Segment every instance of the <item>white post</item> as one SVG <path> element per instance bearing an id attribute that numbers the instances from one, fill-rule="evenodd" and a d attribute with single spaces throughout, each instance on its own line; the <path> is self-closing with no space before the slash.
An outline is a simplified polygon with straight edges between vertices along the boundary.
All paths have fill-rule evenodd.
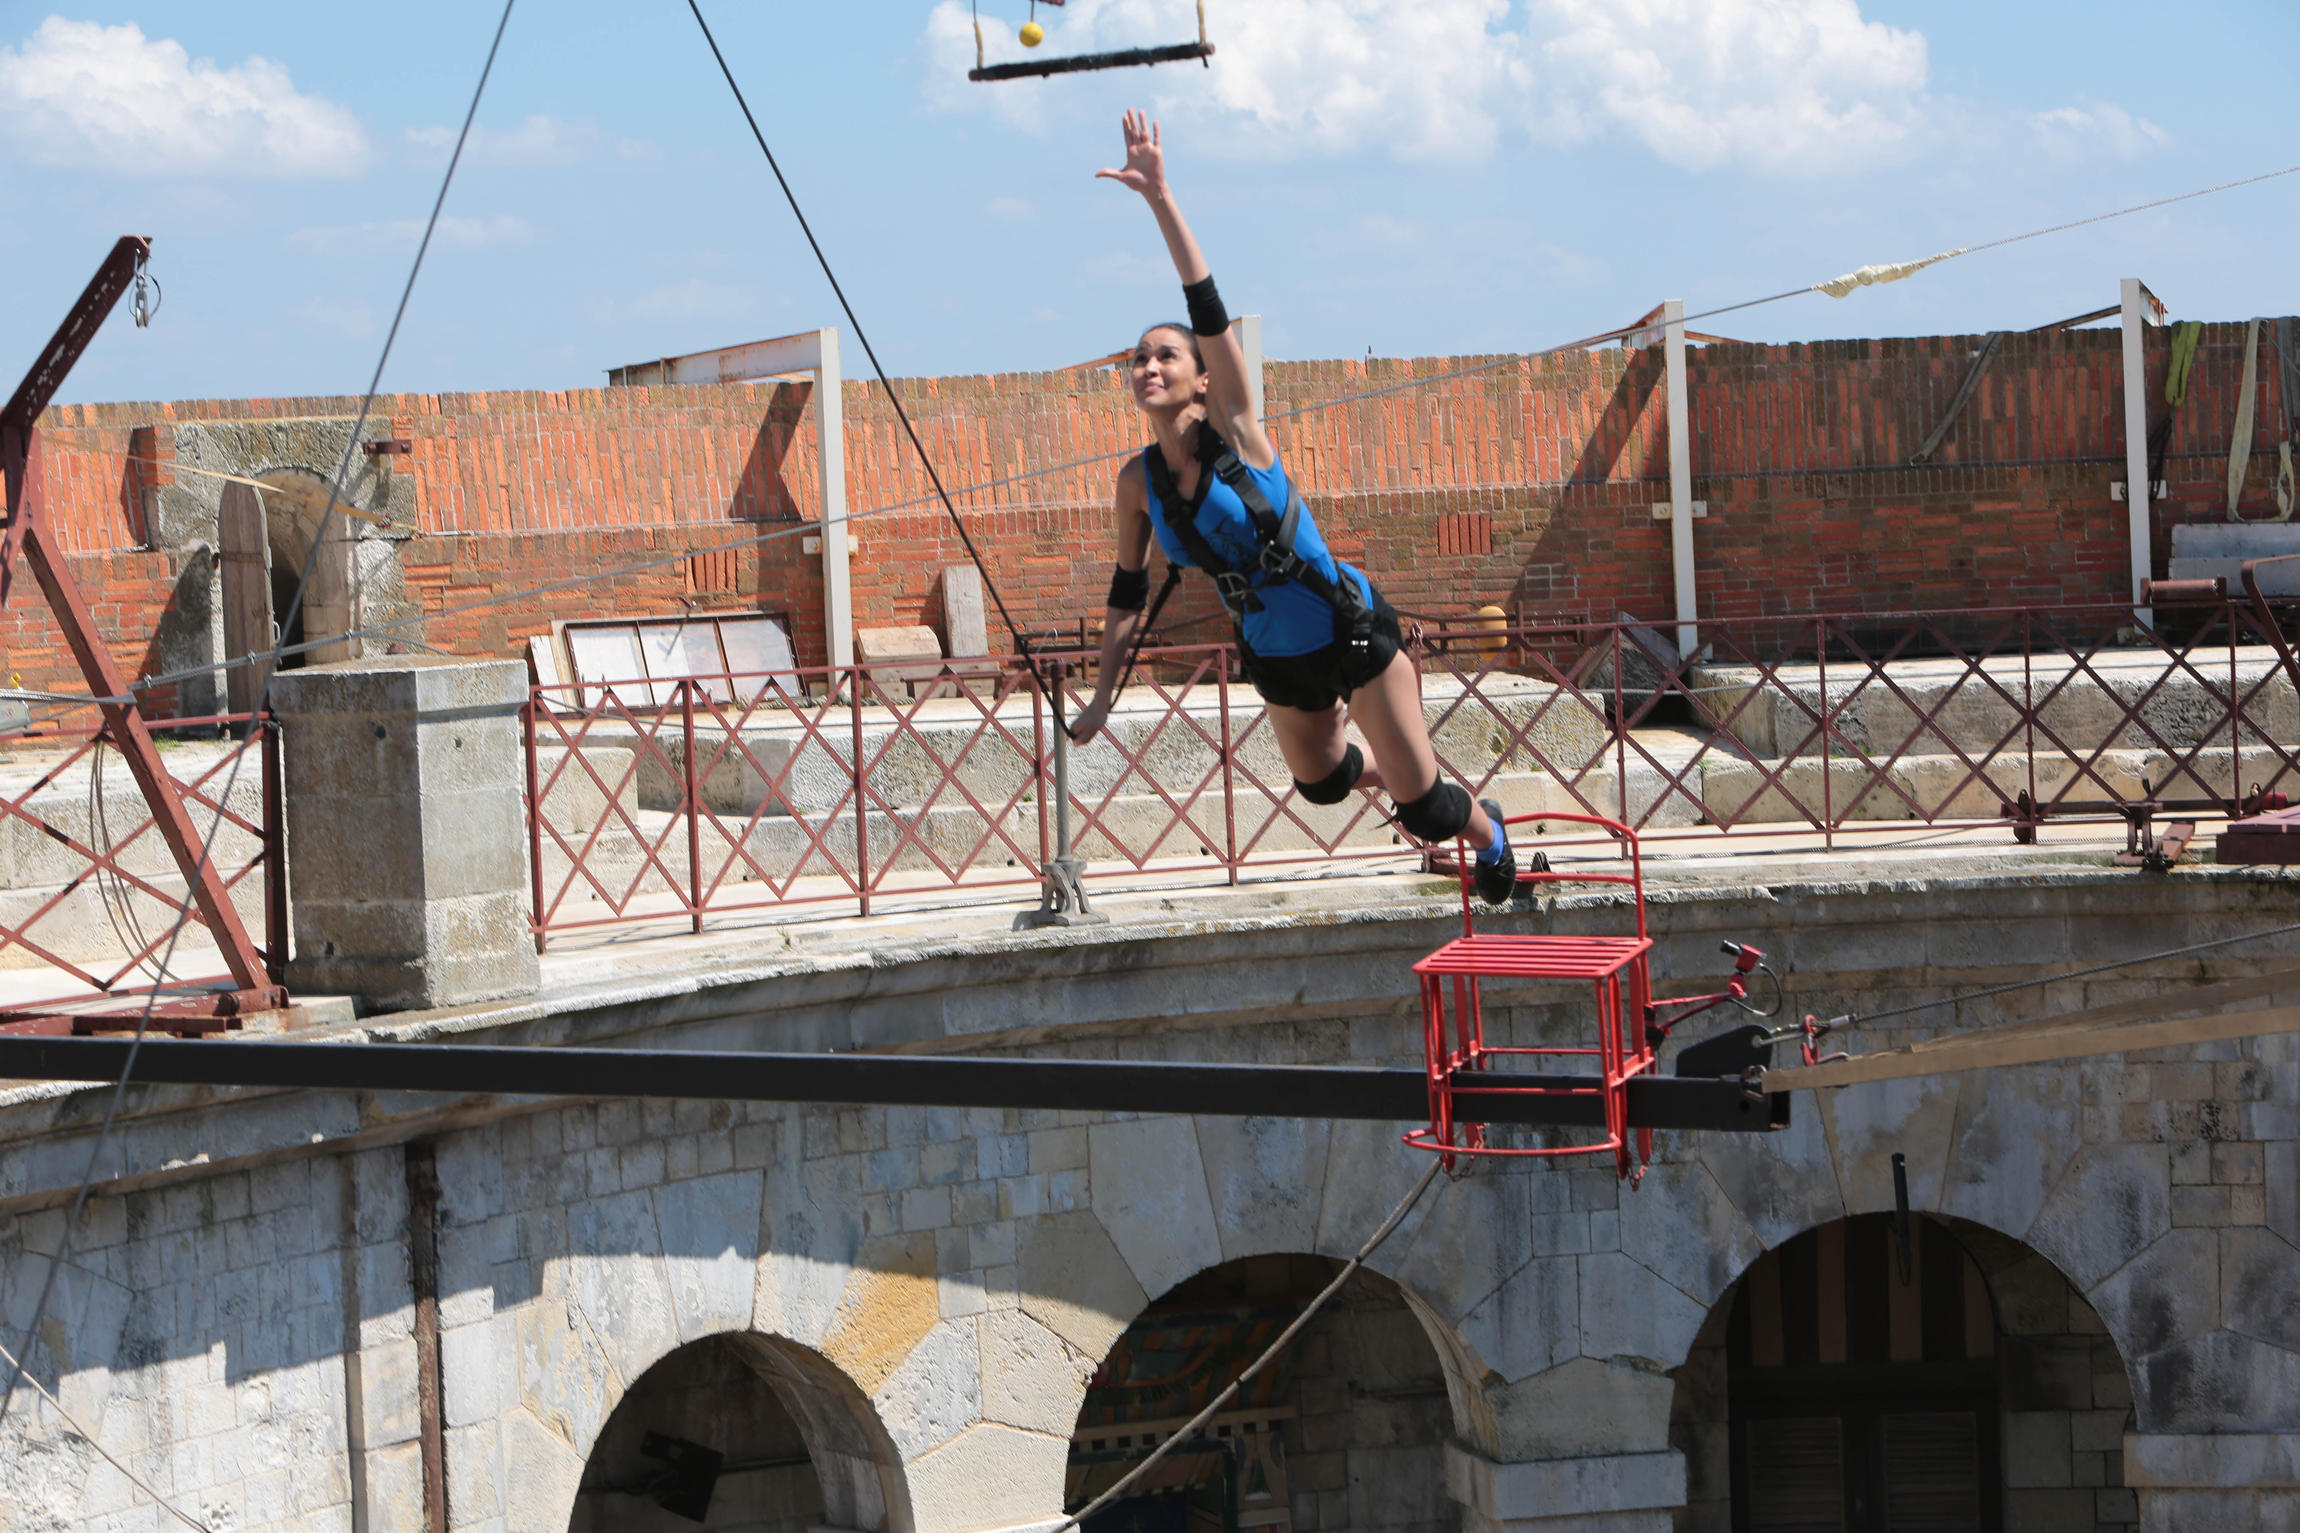
<path id="1" fill-rule="evenodd" d="M 2148 409 L 2143 329 L 2154 319 L 2152 299 L 2140 279 L 2128 278 L 2121 282 L 2121 310 L 2127 476 L 2126 481 L 2130 570 L 2130 593 L 2139 622 L 2153 625 L 2152 612 L 2141 601 L 2143 583 L 2151 574 L 2151 526 L 2150 507 L 2153 489 L 2148 462 Z"/>
<path id="2" fill-rule="evenodd" d="M 1263 360 L 1261 334 L 1262 322 L 1258 314 L 1242 315 L 1233 321 L 1233 329 L 1244 353 L 1252 412 L 1256 420 L 1262 420 L 1264 408 Z"/>
<path id="3" fill-rule="evenodd" d="M 843 446 L 843 382 L 837 329 L 826 328 L 818 332 L 819 350 L 816 362 L 814 407 L 819 442 L 824 610 L 829 665 L 837 668 L 853 665 L 853 619 L 850 578 L 848 505 Z"/>
<path id="4" fill-rule="evenodd" d="M 1692 519 L 1693 513 L 1689 412 L 1686 373 L 1686 341 L 1682 300 L 1668 300 L 1664 305 L 1668 443 L 1670 490 L 1670 520 L 1678 653 L 1690 658 L 1698 647 Z"/>

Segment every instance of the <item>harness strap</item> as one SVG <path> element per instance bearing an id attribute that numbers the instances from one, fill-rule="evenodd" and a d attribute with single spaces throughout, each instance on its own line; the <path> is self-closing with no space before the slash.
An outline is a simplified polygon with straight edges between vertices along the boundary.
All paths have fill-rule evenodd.
<path id="1" fill-rule="evenodd" d="M 1197 456 L 1203 468 L 1196 496 L 1185 505 L 1175 478 L 1156 443 L 1145 449 L 1144 467 L 1170 526 L 1192 562 L 1210 575 L 1226 610 L 1242 628 L 1244 613 L 1263 610 L 1250 576 L 1260 572 L 1267 583 L 1294 580 L 1324 600 L 1337 616 L 1337 626 L 1354 649 L 1363 651 L 1371 641 L 1374 612 L 1352 578 L 1333 579 L 1297 553 L 1294 542 L 1306 506 L 1289 479 L 1289 500 L 1281 517 L 1236 453 L 1202 420 L 1198 425 Z M 1255 529 L 1258 561 L 1247 570 L 1236 567 L 1215 550 L 1197 523 L 1210 484 L 1217 476 L 1237 495 Z"/>

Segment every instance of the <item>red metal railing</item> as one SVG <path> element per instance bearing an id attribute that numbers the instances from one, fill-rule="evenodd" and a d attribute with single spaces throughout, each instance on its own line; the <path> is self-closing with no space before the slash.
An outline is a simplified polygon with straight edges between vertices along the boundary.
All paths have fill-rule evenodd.
<path id="1" fill-rule="evenodd" d="M 91 1004 L 155 998 L 155 1026 L 180 1032 L 236 1025 L 201 998 L 233 984 L 172 852 L 106 730 L 51 720 L 9 739 L 0 789 L 0 916 L 0 1031 L 61 1031 L 80 1030 L 117 1025 L 121 1013 Z M 221 884 L 244 925 L 261 933 L 259 953 L 271 983 L 281 984 L 288 954 L 287 888 L 282 871 L 282 801 L 278 729 L 269 719 L 235 714 L 161 721 L 180 743 L 164 742 L 159 758 L 178 789 Z M 222 732 L 239 738 L 185 740 Z"/>
<path id="2" fill-rule="evenodd" d="M 2300 668 L 2279 645 L 2283 610 L 2227 600 L 2176 609 L 2152 627 L 2125 605 L 1704 620 L 1697 656 L 1677 657 L 1662 629 L 1624 622 L 1414 632 L 1440 768 L 1517 813 L 1598 814 L 1635 828 L 1651 850 L 1691 837 L 1816 834 L 1823 845 L 1878 830 L 2002 826 L 2029 840 L 2040 824 L 2183 810 L 2228 813 L 2300 782 Z M 528 712 L 529 814 L 537 941 L 577 928 L 682 917 L 696 931 L 710 914 L 873 898 L 893 891 L 1034 886 L 1052 856 L 1053 721 L 1024 661 L 536 687 Z M 1322 809 L 1299 800 L 1266 715 L 1225 644 L 1151 650 L 1101 736 L 1068 754 L 1073 847 L 1093 878 L 1162 871 L 1221 873 L 1407 852 L 1371 793 Z M 1035 659 L 1068 718 L 1091 692 L 1090 655 L 1075 651 Z"/>

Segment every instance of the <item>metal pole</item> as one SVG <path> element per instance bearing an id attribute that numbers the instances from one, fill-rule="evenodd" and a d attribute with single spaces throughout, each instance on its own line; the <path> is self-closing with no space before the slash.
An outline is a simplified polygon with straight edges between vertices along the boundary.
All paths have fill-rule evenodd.
<path id="1" fill-rule="evenodd" d="M 1052 708 L 1056 854 L 1045 865 L 1040 907 L 1016 915 L 1014 929 L 1105 924 L 1109 917 L 1091 910 L 1082 882 L 1083 865 L 1072 853 L 1069 807 L 1070 796 L 1068 754 L 1071 741 L 1064 717 L 1065 665 L 1058 661 L 1049 663 L 1047 693 Z"/>
<path id="2" fill-rule="evenodd" d="M 543 803 L 541 795 L 536 727 L 538 710 L 542 705 L 539 688 L 531 685 L 527 703 L 522 712 L 527 781 L 527 813 L 530 859 L 530 876 L 535 947 L 539 956 L 547 950 L 545 915 L 544 875 L 541 864 Z"/>
<path id="3" fill-rule="evenodd" d="M 685 797 L 684 805 L 687 821 L 687 843 L 689 868 L 688 897 L 692 932 L 699 934 L 703 930 L 702 895 L 700 872 L 699 786 L 697 777 L 692 680 L 682 679 L 678 684 L 682 713 Z"/>
<path id="4" fill-rule="evenodd" d="M 815 393 L 813 404 L 818 432 L 821 545 L 828 664 L 841 668 L 853 664 L 853 623 L 850 573 L 848 505 L 843 444 L 843 385 L 838 330 L 828 327 L 816 332 Z"/>
<path id="5" fill-rule="evenodd" d="M 1234 888 L 1240 881 L 1236 831 L 1233 756 L 1233 739 L 1228 671 L 1231 657 L 1226 645 L 1218 656 L 1216 678 L 1221 747 L 1220 764 L 1222 783 L 1225 834 L 1224 857 L 1228 884 Z"/>
<path id="6" fill-rule="evenodd" d="M 856 822 L 857 868 L 857 887 L 860 903 L 859 915 L 870 915 L 870 879 L 868 871 L 867 802 L 867 778 L 863 758 L 862 690 L 865 684 L 865 674 L 860 667 L 848 669 L 847 678 L 850 697 L 854 813 Z"/>
<path id="7" fill-rule="evenodd" d="M 1834 852 L 1833 836 L 1834 826 L 1831 772 L 1830 706 L 1827 671 L 1827 618 L 1816 617 L 1816 628 L 1819 698 L 1821 718 L 1821 751 L 1824 845 L 1825 851 Z"/>
<path id="8" fill-rule="evenodd" d="M 290 923 L 284 821 L 284 790 L 278 724 L 260 714 L 251 721 L 251 729 L 260 732 L 265 870 L 265 957 L 267 973 L 274 984 L 283 985 L 288 959 Z"/>
<path id="9" fill-rule="evenodd" d="M 2152 612 L 2142 601 L 2142 586 L 2151 574 L 2151 484 L 2148 457 L 2148 427 L 2144 327 L 2156 319 L 2154 299 L 2139 279 L 2129 277 L 2121 282 L 2121 309 L 2130 584 L 2135 619 L 2143 624 L 2152 624 Z"/>
<path id="10" fill-rule="evenodd" d="M 1664 305 L 1664 321 L 1671 540 L 1678 653 L 1690 662 L 1698 646 L 1692 518 L 1693 508 L 1684 308 L 1681 300 L 1668 300 Z"/>

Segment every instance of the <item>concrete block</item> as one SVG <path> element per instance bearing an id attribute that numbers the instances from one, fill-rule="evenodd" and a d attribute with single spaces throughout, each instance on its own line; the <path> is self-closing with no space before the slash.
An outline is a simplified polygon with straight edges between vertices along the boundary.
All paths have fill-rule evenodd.
<path id="1" fill-rule="evenodd" d="M 982 1418 L 982 1364 L 977 1323 L 971 1317 L 937 1324 L 908 1352 L 873 1394 L 872 1403 L 898 1454 L 911 1461 L 953 1438 Z"/>
<path id="2" fill-rule="evenodd" d="M 1095 1125 L 1089 1131 L 1092 1210 L 1128 1263 L 1145 1294 L 1156 1295 L 1223 1259 L 1198 1142 L 1189 1119 L 1163 1118 Z"/>
<path id="3" fill-rule="evenodd" d="M 1222 1259 L 1231 1260 L 1251 1253 L 1314 1250 L 1329 1153 L 1327 1123 L 1296 1118 L 1255 1118 L 1205 1117 L 1195 1120 L 1196 1133 L 1212 1197 L 1212 1211 Z"/>
<path id="4" fill-rule="evenodd" d="M 290 981 L 298 988 L 355 994 L 371 1010 L 419 1009 L 533 992 L 540 979 L 527 927 L 527 841 L 523 801 L 525 769 L 518 716 L 526 691 L 523 665 L 442 657 L 392 657 L 301 668 L 274 679 L 274 704 L 285 724 L 283 760 L 298 955 Z"/>
<path id="5" fill-rule="evenodd" d="M 2074 1072 L 2054 1069 L 2009 1069 L 1953 1076 L 1956 1119 L 1953 1136 L 1938 1170 L 1938 1202 L 1918 1190 L 1920 1177 L 1932 1181 L 1935 1171 L 1910 1155 L 1912 1207 L 1932 1207 L 2002 1232 L 2028 1231 L 2081 1141 L 2081 1083 Z M 1886 1161 L 1887 1183 L 1880 1199 L 1873 1184 L 1864 1190 L 1863 1209 L 1891 1208 L 1888 1154 Z"/>
<path id="6" fill-rule="evenodd" d="M 1084 1355 L 1019 1309 L 992 1309 L 977 1318 L 981 1372 L 980 1397 L 982 1419 L 1065 1438 L 1074 1430 L 1087 1383 L 1099 1361 Z"/>
<path id="7" fill-rule="evenodd" d="M 2087 1145 L 2078 1152 L 2048 1197 L 2025 1238 L 2081 1288 L 2089 1290 L 2171 1228 L 2169 1158 L 2163 1146 L 2148 1144 Z"/>
<path id="8" fill-rule="evenodd" d="M 1447 1487 L 1457 1502 L 1494 1522 L 1515 1525 L 1532 1518 L 1547 1521 L 1646 1509 L 1664 1510 L 1684 1506 L 1686 1486 L 1685 1457 L 1675 1450 L 1495 1462 L 1456 1443 L 1447 1444 Z"/>
<path id="9" fill-rule="evenodd" d="M 1621 1253 L 1594 1253 L 1577 1259 L 1580 1267 L 1580 1349 L 1585 1356 L 1602 1359 L 1632 1358 L 1659 1369 L 1672 1369 L 1683 1362 L 1708 1312 L 1707 1304 L 1696 1301 L 1636 1261 Z"/>
<path id="10" fill-rule="evenodd" d="M 1019 1305 L 1022 1311 L 1098 1365 L 1120 1333 L 1147 1304 L 1148 1296 L 1100 1221 L 1084 1211 L 1033 1218 L 1021 1234 L 1018 1261 Z"/>
<path id="11" fill-rule="evenodd" d="M 1069 1436 L 1025 1432 L 998 1423 L 982 1423 L 905 1466 L 915 1533 L 964 1533 L 968 1530 L 994 1529 L 1025 1533 L 1053 1527 L 1061 1518 Z"/>
<path id="12" fill-rule="evenodd" d="M 653 1196 L 667 1282 L 681 1342 L 690 1342 L 715 1333 L 747 1328 L 753 1312 L 756 1262 L 763 1198 L 763 1179 L 758 1172 L 739 1172 L 672 1183 L 656 1190 Z"/>
<path id="13" fill-rule="evenodd" d="M 1709 1306 L 1764 1252 L 1756 1233 L 1699 1163 L 1662 1163 L 1651 1166 L 1637 1195 L 1622 1200 L 1616 1212 L 1590 1216 L 1617 1221 L 1618 1249 L 1700 1305 Z M 1595 1250 L 1609 1249 L 1592 1238 Z"/>
<path id="14" fill-rule="evenodd" d="M 989 645 L 983 587 L 979 569 L 969 563 L 944 567 L 940 581 L 947 654 L 954 658 L 972 658 L 988 655 Z"/>

